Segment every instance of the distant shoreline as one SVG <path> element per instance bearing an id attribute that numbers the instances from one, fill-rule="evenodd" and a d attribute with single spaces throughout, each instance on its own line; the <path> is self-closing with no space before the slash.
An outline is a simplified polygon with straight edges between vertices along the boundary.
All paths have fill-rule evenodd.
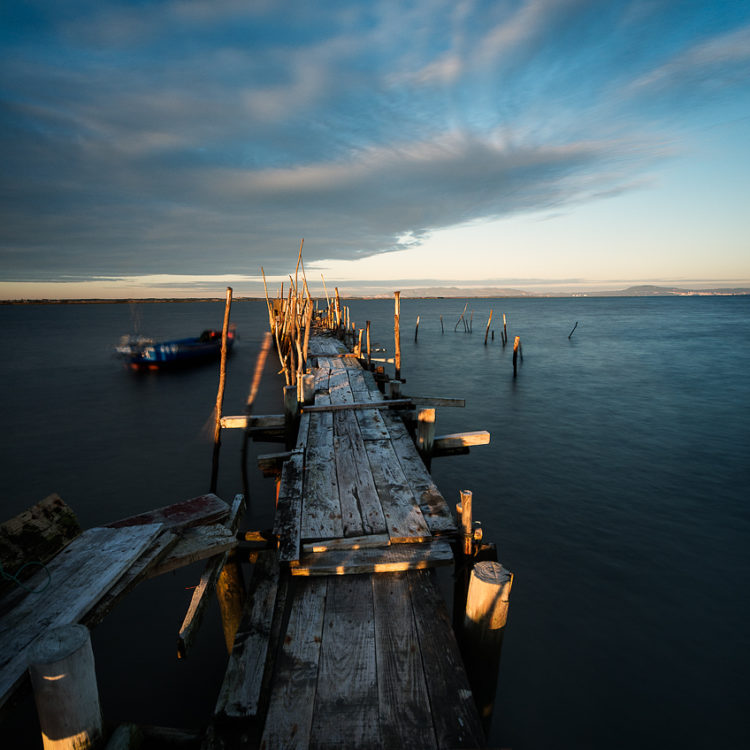
<path id="1" fill-rule="evenodd" d="M 728 288 L 694 289 L 642 285 L 621 290 L 603 291 L 587 291 L 546 293 L 542 292 L 530 292 L 513 289 L 489 289 L 475 290 L 452 287 L 448 289 L 440 290 L 434 288 L 429 290 L 401 290 L 401 299 L 488 299 L 509 298 L 532 299 L 569 298 L 649 297 L 726 296 L 750 296 L 750 288 Z M 225 302 L 225 297 L 160 298 L 112 298 L 50 299 L 24 299 L 0 300 L 0 305 L 56 305 L 79 304 L 152 304 L 175 303 L 212 303 Z M 365 300 L 392 299 L 392 294 L 374 294 L 370 295 L 341 295 L 350 300 Z M 235 296 L 233 301 L 265 300 L 264 296 L 246 296 Z M 323 295 L 313 295 L 318 299 L 326 299 Z"/>

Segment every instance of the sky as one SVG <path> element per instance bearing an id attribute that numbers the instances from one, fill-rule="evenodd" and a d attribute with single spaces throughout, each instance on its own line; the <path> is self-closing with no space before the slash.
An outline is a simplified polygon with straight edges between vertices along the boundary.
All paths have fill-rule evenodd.
<path id="1" fill-rule="evenodd" d="M 750 6 L 748 0 L 516 0 L 308 1 L 264 0 L 65 0 L 0 1 L 0 299 L 101 297 L 222 296 L 227 284 L 239 295 L 263 294 L 262 268 L 273 291 L 293 272 L 300 243 L 312 291 L 337 284 L 345 294 L 452 285 L 544 290 L 613 289 L 644 283 L 705 287 L 750 286 Z"/>

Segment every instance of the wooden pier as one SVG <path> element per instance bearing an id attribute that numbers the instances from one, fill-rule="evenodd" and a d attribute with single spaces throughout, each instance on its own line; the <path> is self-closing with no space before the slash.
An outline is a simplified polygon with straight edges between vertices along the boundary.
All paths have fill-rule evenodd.
<path id="1" fill-rule="evenodd" d="M 484 748 L 512 577 L 496 562 L 473 563 L 493 558 L 494 546 L 481 545 L 471 517 L 471 491 L 462 492 L 457 522 L 428 470 L 432 456 L 459 454 L 490 441 L 485 431 L 435 437 L 435 407 L 464 405 L 459 399 L 417 397 L 401 394 L 398 292 L 396 298 L 394 380 L 371 358 L 368 321 L 366 353 L 338 293 L 323 314 L 315 313 L 306 282 L 307 301 L 298 291 L 269 305 L 269 320 L 285 376 L 284 415 L 251 415 L 252 402 L 270 343 L 262 350 L 245 416 L 221 416 L 221 386 L 217 405 L 213 481 L 217 472 L 220 429 L 243 428 L 247 439 L 284 441 L 286 450 L 258 458 L 259 468 L 276 478 L 276 507 L 272 530 L 239 532 L 246 497 L 238 494 L 231 507 L 212 493 L 81 533 L 63 502 L 53 496 L 31 510 L 29 518 L 56 518 L 67 530 L 64 536 L 54 527 L 57 554 L 41 536 L 38 555 L 43 568 L 25 583 L 7 574 L 25 590 L 39 595 L 53 579 L 57 588 L 34 600 L 13 591 L 0 608 L 0 630 L 6 647 L 0 655 L 0 707 L 23 682 L 26 668 L 54 670 L 54 659 L 36 666 L 29 656 L 52 625 L 77 628 L 94 625 L 139 581 L 203 559 L 208 561 L 177 637 L 179 657 L 187 656 L 211 590 L 218 595 L 229 655 L 225 677 L 205 733 L 183 735 L 183 746 L 212 750 L 238 748 Z M 95 727 L 72 726 L 60 747 L 103 747 L 101 715 Z M 453 623 L 440 592 L 436 568 L 456 563 Z M 147 729 L 125 724 L 109 737 L 108 748 L 136 747 Z M 480 565 L 488 565 L 477 578 L 477 596 L 465 621 L 463 607 Z M 3 525 L 7 539 L 29 525 L 25 515 Z M 252 573 L 247 590 L 238 571 L 243 555 L 249 555 Z M 54 694 L 41 724 L 60 725 Z M 175 742 L 180 730 L 148 728 L 153 738 L 165 731 Z M 483 673 L 480 681 L 466 673 L 465 660 Z M 459 647 L 454 626 L 472 636 Z M 15 546 L 2 557 L 17 566 Z M 100 573 L 94 585 L 84 563 Z M 84 638 L 77 654 L 91 651 Z M 92 668 L 86 679 L 97 692 Z M 487 685 L 488 694 L 480 696 L 475 687 Z M 353 353 L 340 340 L 351 337 Z"/>
<path id="2" fill-rule="evenodd" d="M 447 503 L 430 476 L 399 413 L 409 399 L 384 400 L 373 375 L 333 336 L 313 336 L 309 341 L 309 362 L 315 385 L 313 403 L 301 403 L 296 443 L 281 465 L 274 529 L 279 549 L 261 553 L 216 710 L 213 732 L 215 747 L 231 747 L 239 728 L 256 727 L 262 748 L 453 748 L 485 746 L 482 726 L 445 604 L 439 592 L 433 568 L 454 564 L 451 544 L 459 533 Z"/>

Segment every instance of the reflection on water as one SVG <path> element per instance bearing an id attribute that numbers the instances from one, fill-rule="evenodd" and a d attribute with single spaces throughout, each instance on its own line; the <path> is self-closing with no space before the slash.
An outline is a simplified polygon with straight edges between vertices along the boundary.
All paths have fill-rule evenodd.
<path id="1" fill-rule="evenodd" d="M 672 298 L 656 299 L 475 300 L 472 334 L 452 331 L 466 300 L 401 300 L 403 393 L 465 398 L 466 409 L 438 408 L 436 434 L 482 429 L 491 431 L 491 443 L 463 456 L 433 460 L 432 473 L 452 508 L 463 488 L 474 490 L 475 517 L 483 522 L 485 539 L 497 542 L 502 563 L 515 573 L 491 743 L 515 748 L 746 747 L 750 739 L 742 697 L 748 667 L 747 598 L 750 464 L 750 298 Z M 2 517 L 9 517 L 52 491 L 58 492 L 88 526 L 206 492 L 210 478 L 211 438 L 202 429 L 213 409 L 218 381 L 217 368 L 137 375 L 124 370 L 111 353 L 121 334 L 134 332 L 128 305 L 1 307 L 0 340 L 8 353 L 1 367 L 5 386 Z M 174 638 L 200 571 L 192 568 L 143 584 L 93 633 L 105 718 L 198 727 L 211 710 L 226 659 L 218 612 L 209 612 L 194 656 L 177 663 Z M 224 411 L 241 414 L 266 318 L 265 302 L 234 302 L 232 316 L 240 336 L 229 364 Z M 223 302 L 208 304 L 139 305 L 141 334 L 163 339 L 185 335 L 222 322 Z M 361 326 L 371 319 L 373 346 L 392 348 L 393 302 L 352 301 L 352 318 Z M 276 448 L 255 443 L 251 457 L 251 526 L 268 527 L 272 511 L 272 482 L 258 477 L 253 456 Z M 228 499 L 241 489 L 239 436 L 224 432 L 219 494 Z M 255 413 L 278 413 L 282 381 L 270 356 Z M 520 335 L 525 361 L 512 378 L 513 336 Z M 496 336 L 482 345 L 490 307 Z M 502 313 L 507 313 L 509 345 L 501 344 Z M 418 314 L 420 339 L 412 341 Z"/>

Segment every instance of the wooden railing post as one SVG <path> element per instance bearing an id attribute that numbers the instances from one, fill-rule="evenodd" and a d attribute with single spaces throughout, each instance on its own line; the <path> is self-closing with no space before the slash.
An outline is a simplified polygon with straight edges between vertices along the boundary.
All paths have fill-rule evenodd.
<path id="1" fill-rule="evenodd" d="M 394 291 L 394 298 L 395 302 L 394 323 L 395 355 L 394 354 L 395 377 L 396 380 L 400 380 L 401 376 L 401 353 L 400 330 L 400 291 Z"/>
<path id="2" fill-rule="evenodd" d="M 222 333 L 222 341 L 220 365 L 220 376 L 215 409 L 215 419 L 214 442 L 210 491 L 215 494 L 217 488 L 219 464 L 221 425 L 221 419 L 226 376 L 227 340 L 232 297 L 232 288 L 227 286 L 225 310 Z"/>
<path id="3" fill-rule="evenodd" d="M 102 719 L 89 629 L 82 625 L 70 625 L 46 631 L 32 646 L 29 670 L 42 733 L 44 750 L 86 750 L 100 746 L 102 738 Z"/>

